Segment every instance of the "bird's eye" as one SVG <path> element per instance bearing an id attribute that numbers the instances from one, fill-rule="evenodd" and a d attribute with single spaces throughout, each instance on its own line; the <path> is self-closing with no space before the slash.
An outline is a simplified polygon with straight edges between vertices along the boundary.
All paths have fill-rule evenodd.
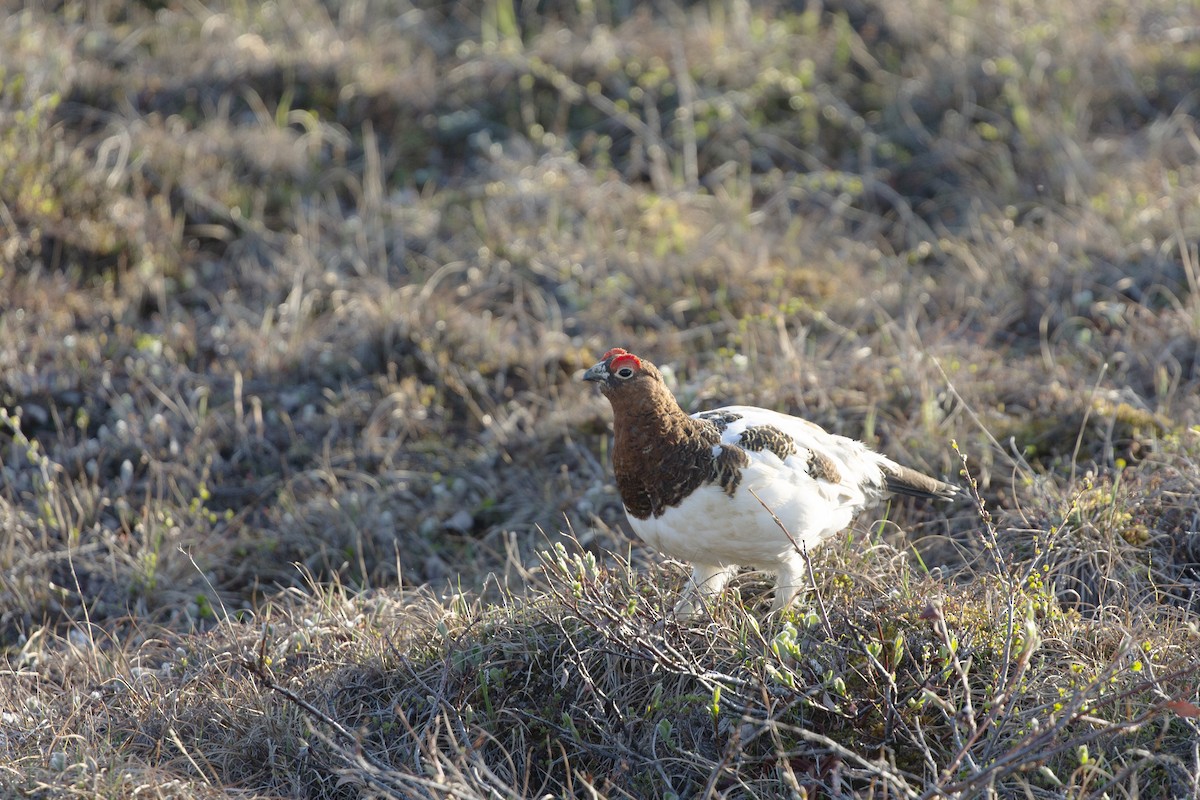
<path id="1" fill-rule="evenodd" d="M 616 371 L 616 376 L 623 379 L 627 379 L 633 376 L 633 369 L 627 366 L 621 368 Z"/>

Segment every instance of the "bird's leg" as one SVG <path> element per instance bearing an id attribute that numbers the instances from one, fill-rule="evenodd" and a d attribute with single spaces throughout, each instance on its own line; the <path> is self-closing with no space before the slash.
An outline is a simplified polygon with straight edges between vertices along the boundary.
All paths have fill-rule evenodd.
<path id="1" fill-rule="evenodd" d="M 736 572 L 737 566 L 722 566 L 699 564 L 693 564 L 693 572 L 681 594 L 681 598 L 675 609 L 676 616 L 688 619 L 694 619 L 702 615 L 704 601 L 710 601 L 721 592 Z"/>
<path id="2" fill-rule="evenodd" d="M 801 554 L 797 553 L 793 557 L 785 561 L 778 570 L 774 601 L 772 607 L 772 613 L 778 612 L 789 607 L 799 593 L 811 587 L 806 560 Z"/>

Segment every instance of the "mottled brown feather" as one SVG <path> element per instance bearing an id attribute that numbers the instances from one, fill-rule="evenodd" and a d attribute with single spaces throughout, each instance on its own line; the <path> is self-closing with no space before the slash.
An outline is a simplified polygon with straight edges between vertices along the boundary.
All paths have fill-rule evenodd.
<path id="1" fill-rule="evenodd" d="M 808 473 L 815 479 L 825 481 L 832 484 L 840 483 L 842 479 L 841 475 L 834 461 L 828 456 L 816 450 L 811 450 L 807 462 Z"/>
<path id="2" fill-rule="evenodd" d="M 769 450 L 782 460 L 798 452 L 795 442 L 786 433 L 771 425 L 761 425 L 747 428 L 740 435 L 738 444 L 745 449 L 755 451 Z"/>
<path id="3" fill-rule="evenodd" d="M 722 432 L 732 423 L 742 418 L 740 414 L 723 410 L 711 410 L 711 411 L 699 412 L 696 416 L 701 419 L 712 423 Z"/>

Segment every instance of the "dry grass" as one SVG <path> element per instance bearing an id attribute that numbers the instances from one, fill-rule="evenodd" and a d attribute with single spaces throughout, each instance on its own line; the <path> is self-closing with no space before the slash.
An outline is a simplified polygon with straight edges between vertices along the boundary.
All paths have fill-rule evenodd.
<path id="1" fill-rule="evenodd" d="M 1059 3 L 708 3 L 650 8 L 584 3 L 535 12 L 518 3 L 100 3 L 14 8 L 0 23 L 0 789 L 25 796 L 604 797 L 1185 797 L 1200 792 L 1198 626 L 1200 606 L 1200 153 L 1193 88 L 1200 80 L 1195 9 L 1169 0 L 1094 9 Z M 818 590 L 791 620 L 766 620 L 760 582 L 747 575 L 706 625 L 682 626 L 668 614 L 683 573 L 626 537 L 606 461 L 608 409 L 575 378 L 612 344 L 644 351 L 665 367 L 685 407 L 744 401 L 801 414 L 931 472 L 954 476 L 966 465 L 977 501 L 943 510 L 897 503 L 818 555 Z"/>

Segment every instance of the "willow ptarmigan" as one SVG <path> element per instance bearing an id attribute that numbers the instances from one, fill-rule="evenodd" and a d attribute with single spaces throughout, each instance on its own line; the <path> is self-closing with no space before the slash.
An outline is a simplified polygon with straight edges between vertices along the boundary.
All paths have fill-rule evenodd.
<path id="1" fill-rule="evenodd" d="M 896 463 L 852 439 L 829 433 L 807 420 L 756 407 L 731 406 L 689 415 L 682 410 L 654 364 L 616 347 L 584 373 L 583 380 L 596 382 L 613 407 L 615 440 L 612 457 L 617 486 L 633 531 L 657 551 L 692 563 L 693 573 L 675 613 L 692 618 L 700 612 L 697 595 L 711 598 L 720 592 L 739 566 L 750 566 L 777 573 L 773 610 L 785 609 L 808 581 L 804 554 L 847 527 L 858 512 L 894 492 L 923 498 L 950 498 L 959 489 Z M 787 529 L 784 533 L 772 512 Z"/>

